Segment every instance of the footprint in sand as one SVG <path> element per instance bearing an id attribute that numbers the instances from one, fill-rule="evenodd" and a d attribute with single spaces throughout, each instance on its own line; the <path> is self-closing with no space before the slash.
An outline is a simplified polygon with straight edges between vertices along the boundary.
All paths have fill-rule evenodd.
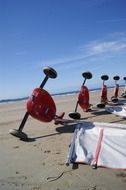
<path id="1" fill-rule="evenodd" d="M 49 150 L 45 150 L 44 153 L 51 153 L 51 151 Z"/>

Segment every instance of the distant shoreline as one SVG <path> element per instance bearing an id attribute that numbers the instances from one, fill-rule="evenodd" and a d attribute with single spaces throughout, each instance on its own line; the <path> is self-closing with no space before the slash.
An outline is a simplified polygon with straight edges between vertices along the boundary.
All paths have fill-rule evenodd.
<path id="1" fill-rule="evenodd" d="M 0 104 L 4 103 L 8 103 L 22 101 L 26 100 L 30 97 L 28 96 L 26 97 L 20 98 L 8 99 L 4 99 L 0 100 Z M 58 93 L 54 93 L 54 95 L 52 92 L 51 96 L 60 96 L 67 95 L 71 95 L 79 93 L 79 90 L 74 90 L 76 91 L 70 91 Z M 88 90 L 92 92 L 94 91 L 98 91 L 102 89 L 98 87 L 99 88 L 93 88 Z M 109 86 L 106 88 L 110 89 L 115 87 L 114 86 Z M 124 87 L 124 85 L 120 85 L 120 87 Z"/>

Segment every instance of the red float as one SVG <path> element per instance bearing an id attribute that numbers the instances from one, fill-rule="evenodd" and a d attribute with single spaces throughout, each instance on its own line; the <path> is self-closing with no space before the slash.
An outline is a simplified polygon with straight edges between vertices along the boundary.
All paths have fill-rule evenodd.
<path id="1" fill-rule="evenodd" d="M 56 114 L 56 107 L 54 102 L 50 94 L 45 90 L 41 88 L 35 88 L 32 93 L 32 94 L 29 98 L 27 102 L 27 110 L 30 115 L 34 118 L 43 122 L 49 122 L 53 120 Z"/>
<path id="2" fill-rule="evenodd" d="M 80 106 L 83 110 L 84 111 L 88 111 L 90 107 L 89 98 L 89 91 L 87 87 L 83 85 L 82 84 L 78 97 L 78 102 Z"/>
<path id="3" fill-rule="evenodd" d="M 107 95 L 107 86 L 103 84 L 103 86 L 101 92 L 101 103 L 102 103 L 106 104 L 108 100 Z"/>
<path id="4" fill-rule="evenodd" d="M 118 98 L 119 90 L 119 84 L 116 84 L 114 91 L 114 94 L 115 98 Z"/>

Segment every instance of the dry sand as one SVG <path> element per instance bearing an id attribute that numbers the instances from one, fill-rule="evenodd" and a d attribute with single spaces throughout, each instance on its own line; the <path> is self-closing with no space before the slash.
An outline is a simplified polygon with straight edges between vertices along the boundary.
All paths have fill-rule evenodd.
<path id="1" fill-rule="evenodd" d="M 79 169 L 72 169 L 72 165 L 68 166 L 65 165 L 66 157 L 67 159 L 68 148 L 72 138 L 74 130 L 74 125 L 65 126 L 59 125 L 54 125 L 54 122 L 47 123 L 43 123 L 34 119 L 29 116 L 28 120 L 24 128 L 24 132 L 28 134 L 29 138 L 29 142 L 25 142 L 18 139 L 14 137 L 9 134 L 9 129 L 18 128 L 26 110 L 25 106 L 26 102 L 7 103 L 5 104 L 0 104 L 0 190 L 76 190 L 126 190 L 126 171 L 108 169 L 104 168 L 98 168 L 97 170 L 93 170 L 91 166 L 83 165 L 79 165 Z M 81 114 L 84 121 L 98 121 L 114 123 L 119 123 L 126 124 L 126 120 L 111 114 L 106 113 L 104 109 L 103 110 L 99 110 L 95 108 L 93 112 L 84 113 L 78 106 L 78 110 Z M 68 113 L 74 110 L 77 98 L 77 95 L 72 95 L 70 96 L 66 96 L 54 97 L 55 102 L 57 107 L 57 112 L 65 111 L 65 118 L 68 118 Z M 97 104 L 100 100 L 100 92 L 90 92 L 90 103 Z M 64 172 L 62 176 L 58 179 L 49 183 L 48 177 L 57 177 Z M 108 96 L 109 97 L 113 94 L 113 90 L 109 89 Z"/>

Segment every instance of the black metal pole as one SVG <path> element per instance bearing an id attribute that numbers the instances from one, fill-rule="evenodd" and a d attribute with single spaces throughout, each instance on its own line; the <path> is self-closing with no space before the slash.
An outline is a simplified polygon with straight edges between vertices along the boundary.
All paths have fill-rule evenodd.
<path id="1" fill-rule="evenodd" d="M 42 82 L 40 86 L 40 88 L 43 88 L 49 77 L 47 75 Z"/>
<path id="2" fill-rule="evenodd" d="M 75 113 L 77 111 L 78 105 L 79 102 L 77 101 L 75 109 Z"/>
<path id="3" fill-rule="evenodd" d="M 83 84 L 81 85 L 84 85 L 86 81 L 86 79 L 85 77 Z"/>
<path id="4" fill-rule="evenodd" d="M 29 112 L 26 112 L 24 116 L 24 118 L 23 118 L 18 130 L 21 131 L 22 131 L 27 120 L 29 115 Z M 40 88 L 43 88 L 49 77 L 47 75 L 42 82 L 40 86 Z"/>
<path id="5" fill-rule="evenodd" d="M 24 116 L 24 118 L 23 118 L 18 130 L 21 131 L 22 131 L 26 122 L 28 118 L 29 114 L 27 111 Z"/>

